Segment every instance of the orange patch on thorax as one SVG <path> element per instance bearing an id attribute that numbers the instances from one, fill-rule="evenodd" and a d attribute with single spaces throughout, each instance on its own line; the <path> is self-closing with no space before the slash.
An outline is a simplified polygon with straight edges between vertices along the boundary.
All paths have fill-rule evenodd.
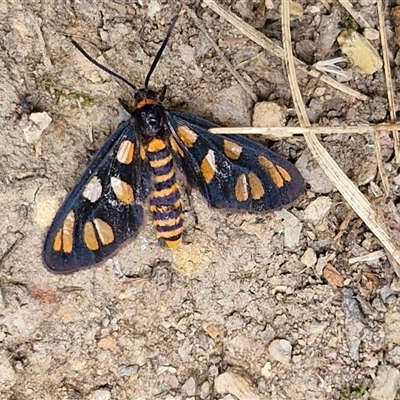
<path id="1" fill-rule="evenodd" d="M 150 98 L 145 98 L 141 100 L 136 104 L 136 108 L 139 109 L 145 106 L 146 105 L 150 105 L 155 104 L 158 102 L 154 99 Z"/>

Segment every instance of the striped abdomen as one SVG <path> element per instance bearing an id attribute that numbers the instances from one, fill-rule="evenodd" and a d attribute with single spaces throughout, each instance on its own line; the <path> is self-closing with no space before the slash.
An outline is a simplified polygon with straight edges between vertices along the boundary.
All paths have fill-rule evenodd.
<path id="1" fill-rule="evenodd" d="M 173 163 L 172 154 L 168 142 L 158 138 L 153 138 L 145 148 L 148 159 L 153 173 L 154 189 L 150 197 L 150 209 L 154 214 L 154 222 L 157 232 L 157 238 L 163 239 L 166 245 L 171 248 L 177 248 L 181 242 L 181 237 L 183 230 L 183 226 L 182 211 L 181 207 L 182 203 Z"/>

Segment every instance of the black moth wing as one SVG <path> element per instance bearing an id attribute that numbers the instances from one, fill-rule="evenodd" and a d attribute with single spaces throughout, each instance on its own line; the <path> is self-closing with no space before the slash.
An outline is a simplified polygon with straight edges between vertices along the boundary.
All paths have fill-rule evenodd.
<path id="1" fill-rule="evenodd" d="M 122 243 L 136 234 L 143 221 L 143 208 L 138 204 L 148 196 L 150 179 L 148 167 L 140 159 L 137 138 L 129 120 L 121 123 L 105 142 L 88 166 L 58 211 L 47 234 L 43 252 L 43 258 L 48 268 L 54 272 L 69 272 L 95 264 L 103 260 L 117 249 Z"/>
<path id="2" fill-rule="evenodd" d="M 188 113 L 177 111 L 169 111 L 169 122 L 171 131 L 183 154 L 177 154 L 178 166 L 184 173 L 192 185 L 198 188 L 210 206 L 217 208 L 236 209 L 242 209 L 250 211 L 267 211 L 279 208 L 292 202 L 301 195 L 304 190 L 303 180 L 298 170 L 286 159 L 258 143 L 239 135 L 218 135 L 210 133 L 209 129 L 218 126 L 208 121 Z M 184 140 L 179 133 L 183 126 L 189 129 L 191 138 Z M 205 158 L 213 171 L 203 165 Z M 190 133 L 195 132 L 195 137 Z"/>

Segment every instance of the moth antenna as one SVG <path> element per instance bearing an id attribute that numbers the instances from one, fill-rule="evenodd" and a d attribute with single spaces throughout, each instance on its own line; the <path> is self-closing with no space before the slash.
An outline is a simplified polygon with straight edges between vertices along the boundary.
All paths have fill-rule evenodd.
<path id="1" fill-rule="evenodd" d="M 145 81 L 144 86 L 147 90 L 150 78 L 154 70 L 157 65 L 160 58 L 164 50 L 171 35 L 172 31 L 179 16 L 180 15 L 176 15 L 172 20 L 169 28 L 165 38 L 153 62 L 147 75 Z"/>
<path id="2" fill-rule="evenodd" d="M 81 54 L 100 69 L 104 71 L 110 75 L 120 80 L 126 84 L 130 87 L 135 91 L 135 93 L 138 91 L 136 87 L 130 82 L 125 78 L 113 71 L 109 69 L 97 61 L 84 50 L 83 49 L 78 43 L 73 40 L 71 40 L 72 44 L 81 52 Z"/>

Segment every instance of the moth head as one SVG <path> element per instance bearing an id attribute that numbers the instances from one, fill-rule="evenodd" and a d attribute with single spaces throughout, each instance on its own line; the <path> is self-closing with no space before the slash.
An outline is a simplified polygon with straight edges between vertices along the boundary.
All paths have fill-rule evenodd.
<path id="1" fill-rule="evenodd" d="M 156 92 L 147 88 L 136 90 L 135 94 L 134 99 L 135 97 L 136 108 L 140 108 L 145 105 L 149 104 L 153 104 L 157 103 L 157 99 L 158 97 Z"/>

